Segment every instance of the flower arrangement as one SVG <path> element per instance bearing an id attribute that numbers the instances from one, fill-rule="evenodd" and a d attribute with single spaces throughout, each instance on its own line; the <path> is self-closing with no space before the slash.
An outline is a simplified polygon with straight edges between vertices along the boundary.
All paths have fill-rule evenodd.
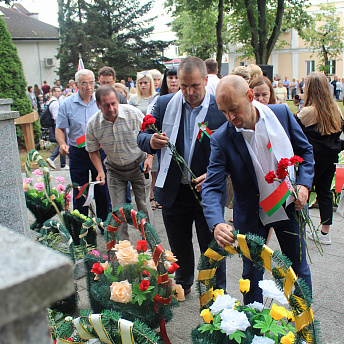
<path id="1" fill-rule="evenodd" d="M 42 158 L 36 150 L 31 150 L 28 155 L 26 163 L 26 172 L 27 176 L 23 181 L 23 187 L 25 194 L 26 204 L 28 208 L 35 217 L 35 221 L 29 228 L 39 230 L 45 221 L 58 214 L 62 220 L 60 212 L 62 211 L 65 202 L 71 202 L 71 195 L 69 194 L 65 197 L 65 192 L 66 186 L 64 185 L 65 181 L 63 177 L 55 177 L 56 186 L 52 188 L 51 181 L 52 177 L 46 164 Z M 34 162 L 38 163 L 39 168 L 31 172 L 31 168 Z"/>
<path id="2" fill-rule="evenodd" d="M 298 195 L 298 191 L 294 182 L 290 179 L 288 168 L 293 165 L 296 173 L 299 165 L 304 161 L 300 156 L 294 156 L 289 159 L 287 158 L 281 158 L 277 165 L 277 171 L 270 171 L 266 174 L 265 179 L 268 184 L 272 184 L 277 180 L 280 184 L 274 193 L 260 203 L 263 209 L 268 215 L 282 205 L 286 198 L 291 194 L 297 199 Z M 296 211 L 294 215 L 300 227 L 300 236 L 302 235 L 306 237 L 305 228 L 307 224 L 314 241 L 321 255 L 323 251 L 318 236 L 317 231 L 308 213 L 307 209 L 303 208 L 303 209 Z M 276 201 L 278 201 L 272 209 L 271 204 L 273 194 Z M 278 199 L 277 192 L 280 196 Z M 268 198 L 270 202 L 266 202 Z"/>
<path id="3" fill-rule="evenodd" d="M 243 235 L 234 230 L 233 233 L 238 243 L 238 246 L 227 246 L 224 250 L 220 249 L 215 240 L 209 246 L 206 252 L 202 254 L 198 266 L 199 272 L 197 285 L 200 297 L 201 314 L 205 323 L 192 331 L 192 341 L 197 344 L 240 343 L 268 344 L 279 343 L 285 344 L 294 343 L 319 343 L 320 331 L 319 324 L 314 318 L 311 306 L 312 300 L 308 285 L 301 279 L 296 276 L 287 257 L 279 251 L 274 251 L 265 245 L 265 240 L 259 236 L 248 233 Z M 259 281 L 259 287 L 263 289 L 263 297 L 273 299 L 282 304 L 289 304 L 290 311 L 273 303 L 271 308 L 256 302 L 249 305 L 240 305 L 238 301 L 230 296 L 225 294 L 223 290 L 213 290 L 216 283 L 215 272 L 221 261 L 227 256 L 238 254 L 252 260 L 255 266 L 269 271 L 273 275 L 273 280 Z M 250 290 L 250 280 L 240 280 L 240 291 L 244 294 Z"/>
<path id="4" fill-rule="evenodd" d="M 171 252 L 164 250 L 154 229 L 146 220 L 146 216 L 134 210 L 130 204 L 115 208 L 108 218 L 104 235 L 107 246 L 108 254 L 107 259 L 102 258 L 99 253 L 94 251 L 86 255 L 84 260 L 87 274 L 87 289 L 92 310 L 98 313 L 105 309 L 110 309 L 121 312 L 126 319 L 132 321 L 137 319 L 145 323 L 151 328 L 155 328 L 160 325 L 163 334 L 164 324 L 172 318 L 172 308 L 179 303 L 171 294 L 176 294 L 183 300 L 183 291 L 181 287 L 175 286 L 171 276 L 178 267 L 176 259 Z M 129 241 L 125 240 L 117 242 L 115 235 L 119 225 L 124 222 L 131 224 L 142 233 L 143 240 L 139 240 L 134 247 Z"/>

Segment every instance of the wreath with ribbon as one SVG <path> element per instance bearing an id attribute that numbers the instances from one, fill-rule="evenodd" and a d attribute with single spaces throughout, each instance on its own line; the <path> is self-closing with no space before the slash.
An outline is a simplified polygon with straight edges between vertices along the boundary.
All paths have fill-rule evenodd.
<path id="1" fill-rule="evenodd" d="M 165 265 L 166 257 L 158 236 L 152 225 L 147 222 L 146 215 L 133 209 L 132 205 L 126 205 L 114 208 L 109 215 L 104 227 L 105 228 L 104 237 L 108 254 L 107 255 L 107 261 L 111 263 L 113 273 L 118 275 L 118 261 L 113 250 L 117 242 L 116 233 L 120 225 L 124 222 L 134 226 L 140 233 L 143 239 L 147 241 L 148 245 L 158 276 L 156 280 L 157 292 L 153 297 L 153 301 L 144 307 L 134 303 L 121 303 L 110 300 L 110 294 L 109 281 L 103 274 L 99 276 L 99 280 L 94 281 L 94 275 L 91 271 L 94 263 L 104 263 L 105 259 L 101 256 L 97 257 L 92 254 L 87 254 L 84 260 L 86 268 L 87 282 L 87 288 L 91 307 L 94 312 L 99 313 L 105 309 L 112 309 L 122 312 L 125 318 L 131 321 L 138 319 L 147 324 L 151 329 L 160 326 L 160 332 L 165 343 L 170 343 L 166 334 L 165 323 L 172 319 L 172 308 L 178 305 L 176 299 L 171 297 L 172 289 L 168 273 Z"/>
<path id="2" fill-rule="evenodd" d="M 320 329 L 319 322 L 315 320 L 311 306 L 312 300 L 309 288 L 305 281 L 297 277 L 291 266 L 290 260 L 278 250 L 274 251 L 265 244 L 265 240 L 261 237 L 250 233 L 244 235 L 233 231 L 238 244 L 237 246 L 227 246 L 224 250 L 220 249 L 215 239 L 209 246 L 205 253 L 201 255 L 198 267 L 199 272 L 197 286 L 200 298 L 200 304 L 201 310 L 209 308 L 213 301 L 213 290 L 216 281 L 215 273 L 222 259 L 228 256 L 232 256 L 237 253 L 240 256 L 244 256 L 252 261 L 255 267 L 267 270 L 272 275 L 277 286 L 284 294 L 295 318 L 295 326 L 296 334 L 295 343 L 300 343 L 305 342 L 309 344 L 313 344 L 320 343 Z M 202 333 L 196 329 L 192 331 L 193 343 L 215 343 L 214 334 L 209 335 L 209 332 Z"/>

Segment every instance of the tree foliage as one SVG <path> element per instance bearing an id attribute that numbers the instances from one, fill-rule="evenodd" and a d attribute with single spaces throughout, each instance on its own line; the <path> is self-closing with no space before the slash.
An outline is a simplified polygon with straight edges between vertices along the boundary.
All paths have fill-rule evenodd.
<path id="1" fill-rule="evenodd" d="M 33 111 L 31 105 L 31 103 L 26 93 L 27 84 L 25 80 L 22 64 L 17 53 L 17 49 L 13 43 L 10 35 L 2 18 L 0 16 L 0 76 L 1 74 L 0 83 L 0 98 L 12 98 L 13 102 L 11 107 L 12 111 L 19 111 L 21 117 Z M 35 141 L 38 142 L 41 134 L 39 122 L 35 122 L 33 126 L 34 127 Z M 16 126 L 18 139 L 19 144 L 24 144 L 23 134 L 20 126 Z"/>
<path id="2" fill-rule="evenodd" d="M 344 33 L 343 28 L 340 23 L 340 18 L 336 16 L 336 8 L 334 4 L 319 4 L 319 11 L 314 13 L 313 19 L 305 29 L 300 32 L 301 37 L 306 41 L 306 45 L 319 57 L 318 69 L 325 72 L 327 75 L 330 71 L 330 60 L 339 60 L 343 52 L 344 46 L 343 42 L 344 38 Z"/>
<path id="3" fill-rule="evenodd" d="M 153 19 L 146 20 L 140 19 L 151 9 L 152 1 L 140 6 L 139 0 L 95 0 L 91 1 L 79 0 L 59 0 L 59 21 L 61 37 L 61 44 L 58 56 L 60 60 L 59 78 L 64 81 L 72 77 L 77 69 L 79 52 L 82 56 L 85 67 L 95 72 L 104 65 L 112 66 L 116 71 L 118 78 L 136 74 L 137 71 L 154 68 L 163 69 L 160 53 L 168 46 L 168 42 L 148 40 L 148 38 L 154 27 L 149 24 Z"/>

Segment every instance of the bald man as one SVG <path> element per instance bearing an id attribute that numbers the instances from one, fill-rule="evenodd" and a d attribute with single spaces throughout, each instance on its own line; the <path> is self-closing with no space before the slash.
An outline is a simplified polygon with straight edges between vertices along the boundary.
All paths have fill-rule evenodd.
<path id="1" fill-rule="evenodd" d="M 311 274 L 306 258 L 306 254 L 304 238 L 299 236 L 299 226 L 294 217 L 293 213 L 306 205 L 314 174 L 314 165 L 312 148 L 299 126 L 285 105 L 272 105 L 266 106 L 255 101 L 253 91 L 248 86 L 244 79 L 234 74 L 221 79 L 216 91 L 216 100 L 220 111 L 224 113 L 228 121 L 217 130 L 211 137 L 211 148 L 210 163 L 207 170 L 207 177 L 202 190 L 202 201 L 204 213 L 209 227 L 213 230 L 215 239 L 221 247 L 234 244 L 233 228 L 224 222 L 223 205 L 224 181 L 229 173 L 232 179 L 234 190 L 233 210 L 234 226 L 241 234 L 250 233 L 256 234 L 266 239 L 270 227 L 274 227 L 282 252 L 291 260 L 293 268 L 297 275 L 305 280 L 311 290 Z M 278 187 L 279 183 L 267 184 L 264 177 L 269 171 L 276 171 L 278 161 L 282 158 L 289 158 L 295 154 L 303 158 L 304 162 L 299 165 L 298 173 L 294 175 L 299 192 L 297 200 L 289 197 L 283 205 L 269 217 L 258 204 Z M 257 283 L 263 279 L 263 271 L 255 268 L 250 260 L 243 257 L 243 278 L 251 280 L 251 289 L 244 297 L 244 303 L 248 304 L 255 301 L 263 302 L 262 292 Z M 294 173 L 290 170 L 290 176 Z"/>

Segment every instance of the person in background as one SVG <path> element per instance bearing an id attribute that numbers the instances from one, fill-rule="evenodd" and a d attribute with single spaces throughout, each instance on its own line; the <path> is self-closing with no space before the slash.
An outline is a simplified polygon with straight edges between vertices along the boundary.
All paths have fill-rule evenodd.
<path id="1" fill-rule="evenodd" d="M 333 211 L 333 195 L 331 189 L 331 185 L 335 171 L 335 165 L 338 161 L 338 154 L 343 149 L 342 144 L 339 138 L 343 129 L 343 117 L 340 109 L 336 103 L 327 84 L 326 76 L 322 73 L 316 72 L 312 72 L 306 77 L 304 106 L 296 115 L 297 120 L 313 148 L 315 164 L 315 173 L 313 183 L 317 196 L 317 200 L 320 212 L 321 229 L 317 235 L 321 243 L 327 245 L 331 244 L 330 227 L 332 223 Z M 309 239 L 314 240 L 310 234 Z"/>
<path id="2" fill-rule="evenodd" d="M 300 94 L 303 94 L 304 92 L 305 79 L 306 78 L 302 77 L 301 81 L 300 81 L 298 86 Z"/>
<path id="3" fill-rule="evenodd" d="M 249 72 L 250 77 L 250 81 L 251 81 L 256 78 L 260 76 L 263 76 L 263 72 L 261 68 L 258 65 L 254 64 L 250 64 L 246 67 Z"/>
<path id="4" fill-rule="evenodd" d="M 156 93 L 154 83 L 152 77 L 148 71 L 146 71 L 137 73 L 137 82 L 136 87 L 137 93 L 131 96 L 128 103 L 138 108 L 146 116 L 147 109 L 150 102 L 154 101 Z"/>
<path id="5" fill-rule="evenodd" d="M 40 117 L 43 113 L 45 108 L 45 104 L 43 98 L 43 94 L 41 94 L 38 96 L 37 109 L 39 115 Z"/>
<path id="6" fill-rule="evenodd" d="M 136 83 L 131 76 L 128 76 L 127 81 L 126 83 L 125 81 L 125 84 L 129 90 L 136 87 Z"/>
<path id="7" fill-rule="evenodd" d="M 27 90 L 28 90 L 27 96 L 29 97 L 31 104 L 33 110 L 37 110 L 37 102 L 35 94 L 33 92 L 33 86 L 28 86 Z"/>
<path id="8" fill-rule="evenodd" d="M 217 75 L 218 73 L 218 65 L 217 61 L 211 58 L 209 58 L 205 60 L 207 71 L 207 73 L 208 79 L 206 88 L 209 93 L 215 96 L 216 88 L 220 80 Z"/>
<path id="9" fill-rule="evenodd" d="M 124 85 L 126 84 L 120 83 L 115 83 L 114 86 L 116 91 L 120 93 L 125 96 L 128 101 L 129 95 L 128 90 L 126 86 Z"/>
<path id="10" fill-rule="evenodd" d="M 56 80 L 56 82 L 54 86 L 59 87 L 61 91 L 62 92 L 64 88 L 62 86 L 60 82 L 60 80 Z"/>
<path id="11" fill-rule="evenodd" d="M 39 101 L 38 97 L 41 95 L 43 95 L 42 91 L 39 87 L 38 84 L 34 84 L 34 89 L 33 91 L 36 98 L 37 104 L 38 106 L 38 101 Z M 38 108 L 39 110 L 39 107 Z"/>
<path id="12" fill-rule="evenodd" d="M 249 85 L 249 83 L 251 79 L 250 71 L 248 70 L 246 66 L 238 66 L 234 68 L 231 74 L 232 75 L 236 75 L 241 76 Z"/>
<path id="13" fill-rule="evenodd" d="M 153 70 L 149 70 L 150 75 L 152 76 L 156 92 L 158 92 L 160 91 L 162 75 L 159 70 L 155 69 L 151 69 Z"/>
<path id="14" fill-rule="evenodd" d="M 287 92 L 287 99 L 289 99 L 289 93 L 290 81 L 289 81 L 287 76 L 286 75 L 283 81 L 283 87 L 285 87 Z"/>
<path id="15" fill-rule="evenodd" d="M 343 83 L 342 83 L 340 78 L 339 77 L 336 85 L 338 93 L 338 99 L 336 100 L 342 101 L 343 99 L 342 94 L 342 90 L 344 86 Z"/>
<path id="16" fill-rule="evenodd" d="M 259 76 L 251 81 L 249 85 L 249 86 L 253 91 L 254 95 L 254 99 L 265 105 L 272 104 L 276 104 L 276 103 L 275 93 L 272 87 L 272 85 L 270 81 L 267 77 L 263 76 Z"/>
<path id="17" fill-rule="evenodd" d="M 291 96 L 291 97 L 293 100 L 297 92 L 297 88 L 298 82 L 297 83 L 296 78 L 292 78 L 292 80 L 290 84 Z"/>
<path id="18" fill-rule="evenodd" d="M 327 80 L 331 91 L 332 96 L 334 96 L 334 87 L 331 81 L 331 77 L 327 76 Z"/>
<path id="19" fill-rule="evenodd" d="M 51 88 L 47 83 L 47 81 L 43 81 L 43 84 L 41 88 L 42 91 L 44 96 L 49 93 Z"/>
<path id="20" fill-rule="evenodd" d="M 333 95 L 334 95 L 336 100 L 339 100 L 339 96 L 340 90 L 337 89 L 338 77 L 336 76 L 334 76 L 334 78 L 332 82 L 331 83 L 333 86 Z"/>
<path id="21" fill-rule="evenodd" d="M 283 82 L 281 81 L 278 82 L 278 86 L 279 87 L 275 88 L 275 92 L 276 100 L 278 104 L 282 104 L 286 103 L 287 95 L 287 89 L 283 86 Z"/>

